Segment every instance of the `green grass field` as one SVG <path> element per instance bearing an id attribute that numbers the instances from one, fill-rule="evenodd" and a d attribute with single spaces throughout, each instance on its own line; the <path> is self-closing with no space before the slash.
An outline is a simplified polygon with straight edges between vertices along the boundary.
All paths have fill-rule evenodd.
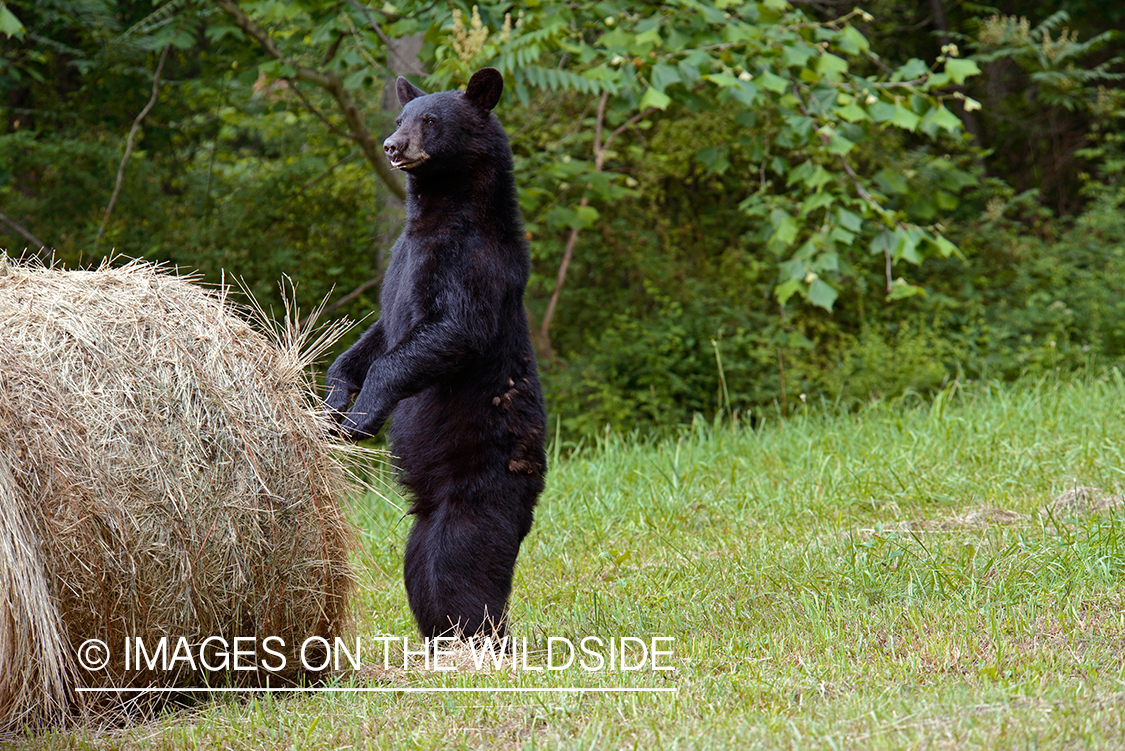
<path id="1" fill-rule="evenodd" d="M 222 696 L 192 708 L 167 711 L 155 722 L 109 731 L 52 732 L 28 738 L 27 745 L 57 748 L 704 748 L 871 748 L 1116 747 L 1125 740 L 1125 617 L 1121 584 L 1125 570 L 1125 521 L 1111 508 L 1093 512 L 1051 503 L 1059 495 L 1087 485 L 1115 497 L 1125 488 L 1125 380 L 1116 370 L 1103 377 L 952 387 L 930 404 L 916 399 L 846 411 L 829 405 L 810 406 L 784 422 L 769 414 L 756 428 L 700 421 L 673 440 L 609 439 L 556 458 L 532 533 L 524 544 L 513 595 L 513 633 L 535 650 L 527 662 L 542 666 L 548 637 L 674 637 L 673 671 L 510 670 L 437 672 L 373 666 L 341 676 L 340 687 L 413 688 L 675 688 L 675 693 L 451 692 Z M 401 581 L 401 552 L 409 523 L 390 502 L 373 495 L 355 502 L 361 540 L 360 636 L 415 636 Z M 382 662 L 382 654 L 364 647 L 368 662 Z"/>

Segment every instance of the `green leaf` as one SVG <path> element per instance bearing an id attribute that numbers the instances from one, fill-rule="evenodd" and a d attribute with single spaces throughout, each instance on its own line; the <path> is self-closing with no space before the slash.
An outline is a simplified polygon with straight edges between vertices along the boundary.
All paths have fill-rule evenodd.
<path id="1" fill-rule="evenodd" d="M 758 97 L 758 87 L 752 82 L 738 80 L 736 84 L 733 88 L 733 92 L 735 99 L 748 106 L 752 106 L 756 101 Z"/>
<path id="2" fill-rule="evenodd" d="M 839 134 L 835 129 L 831 129 L 830 136 L 830 140 L 827 148 L 828 152 L 834 154 L 842 156 L 850 152 L 855 145 L 853 142 Z"/>
<path id="3" fill-rule="evenodd" d="M 925 222 L 930 222 L 936 217 L 937 209 L 935 203 L 931 200 L 929 196 L 920 196 L 906 209 L 913 219 Z"/>
<path id="4" fill-rule="evenodd" d="M 937 248 L 942 257 L 947 258 L 958 253 L 958 249 L 956 245 L 941 235 L 937 235 L 932 241 Z"/>
<path id="5" fill-rule="evenodd" d="M 925 119 L 927 124 L 931 123 L 935 126 L 945 129 L 948 133 L 956 133 L 960 131 L 962 127 L 961 120 L 943 105 L 939 105 L 937 109 L 933 109 L 927 114 Z"/>
<path id="6" fill-rule="evenodd" d="M 883 255 L 892 254 L 898 245 L 899 239 L 896 234 L 896 231 L 888 229 L 882 229 L 872 240 L 870 247 L 871 254 Z"/>
<path id="7" fill-rule="evenodd" d="M 845 27 L 839 38 L 838 44 L 841 50 L 852 55 L 857 55 L 870 49 L 870 44 L 863 34 L 850 25 Z"/>
<path id="8" fill-rule="evenodd" d="M 582 230 L 595 224 L 600 216 L 599 212 L 594 208 L 589 206 L 580 206 L 575 210 L 576 218 L 576 222 L 572 226 Z"/>
<path id="9" fill-rule="evenodd" d="M 829 192 L 817 192 L 808 197 L 801 205 L 800 213 L 803 218 L 817 209 L 831 206 L 835 201 L 835 197 Z"/>
<path id="10" fill-rule="evenodd" d="M 950 76 L 943 71 L 932 74 L 928 77 L 924 85 L 927 90 L 939 89 L 948 85 L 951 81 Z"/>
<path id="11" fill-rule="evenodd" d="M 651 86 L 662 94 L 668 86 L 680 82 L 681 79 L 678 71 L 670 66 L 662 64 L 657 64 L 653 68 L 650 78 Z"/>
<path id="12" fill-rule="evenodd" d="M 797 275 L 795 269 L 799 268 L 803 279 L 807 274 L 806 265 L 805 261 L 811 259 L 819 253 L 823 245 L 824 238 L 821 233 L 816 233 L 808 238 L 794 254 L 791 260 L 787 265 L 791 265 L 790 275 L 793 276 Z"/>
<path id="13" fill-rule="evenodd" d="M 890 301 L 921 295 L 925 295 L 925 291 L 920 287 L 910 284 L 901 278 L 895 278 L 891 285 L 891 290 L 885 298 Z"/>
<path id="14" fill-rule="evenodd" d="M 710 74 L 706 76 L 707 80 L 715 84 L 721 88 L 730 88 L 735 87 L 738 83 L 738 79 L 726 73 L 718 73 L 716 74 Z"/>
<path id="15" fill-rule="evenodd" d="M 757 76 L 757 83 L 768 90 L 778 93 L 782 93 L 788 88 L 788 84 L 787 80 L 767 70 L 765 70 Z"/>
<path id="16" fill-rule="evenodd" d="M 848 122 L 853 123 L 865 120 L 870 121 L 871 117 L 864 108 L 854 101 L 853 102 L 837 110 L 835 115 Z"/>
<path id="17" fill-rule="evenodd" d="M 243 41 L 245 37 L 241 29 L 233 25 L 208 25 L 204 30 L 204 34 L 207 39 L 212 42 L 220 42 L 225 36 L 230 36 L 239 41 Z"/>
<path id="18" fill-rule="evenodd" d="M 545 219 L 549 228 L 554 229 L 568 228 L 581 225 L 576 211 L 567 207 L 557 206 L 546 212 Z"/>
<path id="19" fill-rule="evenodd" d="M 702 3 L 695 6 L 695 9 L 700 12 L 708 23 L 713 24 L 720 25 L 725 23 L 725 18 L 722 11 L 708 3 Z"/>
<path id="20" fill-rule="evenodd" d="M 817 165 L 812 173 L 805 181 L 806 185 L 814 190 L 818 190 L 825 185 L 833 180 L 833 175 L 821 165 Z"/>
<path id="21" fill-rule="evenodd" d="M 830 53 L 826 52 L 821 55 L 817 65 L 817 72 L 823 77 L 829 80 L 839 80 L 842 74 L 847 72 L 848 64 L 844 59 Z"/>
<path id="22" fill-rule="evenodd" d="M 851 245 L 856 236 L 854 233 L 847 230 L 842 227 L 835 227 L 829 234 L 829 238 L 835 242 L 845 245 Z"/>
<path id="23" fill-rule="evenodd" d="M 955 168 L 950 168 L 945 170 L 941 180 L 942 187 L 955 192 L 965 187 L 972 186 L 977 184 L 977 179 L 973 174 L 963 170 Z"/>
<path id="24" fill-rule="evenodd" d="M 898 231 L 899 241 L 898 246 L 893 254 L 893 260 L 904 260 L 912 264 L 917 265 L 921 264 L 922 258 L 917 249 L 918 239 L 910 232 L 904 232 Z"/>
<path id="25" fill-rule="evenodd" d="M 806 66 L 809 59 L 816 53 L 819 48 L 811 46 L 807 44 L 798 42 L 794 43 L 784 44 L 782 52 L 782 60 L 786 67 L 793 67 L 802 68 Z"/>
<path id="26" fill-rule="evenodd" d="M 900 103 L 896 103 L 892 120 L 893 124 L 899 127 L 912 132 L 916 129 L 920 121 L 920 117 L 916 114 L 905 107 Z"/>
<path id="27" fill-rule="evenodd" d="M 812 282 L 807 293 L 806 299 L 812 304 L 821 307 L 827 311 L 831 311 L 838 294 L 834 288 L 819 278 L 815 278 Z"/>
<path id="28" fill-rule="evenodd" d="M 802 280 L 808 275 L 808 270 L 803 260 L 794 258 L 783 262 L 779 266 L 779 270 L 781 278 L 789 279 Z"/>
<path id="29" fill-rule="evenodd" d="M 814 264 L 814 268 L 819 272 L 835 272 L 839 271 L 839 253 L 832 251 L 821 253 Z"/>
<path id="30" fill-rule="evenodd" d="M 636 36 L 635 41 L 637 45 L 642 46 L 652 45 L 653 46 L 660 46 L 663 41 L 659 33 L 659 27 L 655 27 Z"/>
<path id="31" fill-rule="evenodd" d="M 797 223 L 793 217 L 787 215 L 777 223 L 773 234 L 770 239 L 771 243 L 778 244 L 783 247 L 788 247 L 795 240 L 798 231 L 798 227 Z"/>
<path id="32" fill-rule="evenodd" d="M 971 59 L 951 58 L 946 60 L 945 70 L 954 83 L 959 84 L 963 83 L 967 77 L 980 74 L 981 72 L 976 62 Z"/>
<path id="33" fill-rule="evenodd" d="M 362 87 L 366 78 L 368 77 L 369 71 L 361 68 L 355 71 L 344 78 L 342 82 L 345 89 L 350 90 L 356 90 Z M 284 68 L 289 66 L 281 65 L 278 70 L 284 75 Z"/>
<path id="34" fill-rule="evenodd" d="M 798 278 L 792 278 L 779 285 L 775 288 L 774 293 L 780 304 L 784 305 L 788 299 L 801 289 L 801 280 Z"/>
<path id="35" fill-rule="evenodd" d="M 877 123 L 889 121 L 893 119 L 895 115 L 895 107 L 889 103 L 880 100 L 873 103 L 869 106 L 868 111 L 872 120 Z"/>
<path id="36" fill-rule="evenodd" d="M 799 332 L 791 332 L 785 340 L 789 347 L 811 350 L 815 349 L 815 344 L 805 336 Z"/>
<path id="37" fill-rule="evenodd" d="M 25 28 L 16 16 L 8 10 L 4 4 L 0 3 L 0 32 L 10 38 L 15 37 L 22 39 L 25 32 Z"/>
<path id="38" fill-rule="evenodd" d="M 721 34 L 721 38 L 724 42 L 738 44 L 744 44 L 752 41 L 761 35 L 761 28 L 755 26 L 743 23 L 736 22 L 732 19 L 724 24 Z"/>
<path id="39" fill-rule="evenodd" d="M 617 77 L 617 73 L 603 64 L 586 70 L 582 75 L 586 78 L 592 80 L 604 80 L 609 81 L 613 80 Z"/>
<path id="40" fill-rule="evenodd" d="M 898 69 L 892 77 L 892 80 L 899 81 L 909 81 L 920 77 L 928 71 L 929 67 L 923 60 L 916 58 L 912 58 Z"/>
<path id="41" fill-rule="evenodd" d="M 649 87 L 641 100 L 639 106 L 642 111 L 650 107 L 654 107 L 663 111 L 671 102 L 671 98 L 651 87 Z"/>
<path id="42" fill-rule="evenodd" d="M 679 72 L 680 80 L 684 83 L 689 86 L 700 80 L 701 77 L 699 67 L 690 63 L 686 59 L 679 62 L 677 67 Z"/>
<path id="43" fill-rule="evenodd" d="M 959 205 L 959 201 L 957 197 L 945 190 L 938 190 L 935 195 L 936 202 L 939 208 L 944 211 L 950 211 L 954 209 Z"/>
<path id="44" fill-rule="evenodd" d="M 186 31 L 181 31 L 171 39 L 170 44 L 178 49 L 183 50 L 190 49 L 195 44 L 196 40 L 194 36 Z"/>
<path id="45" fill-rule="evenodd" d="M 909 188 L 904 176 L 899 171 L 887 169 L 882 169 L 874 177 L 874 179 L 884 191 L 899 194 L 906 194 Z"/>
<path id="46" fill-rule="evenodd" d="M 854 233 L 858 233 L 862 225 L 862 218 L 850 211 L 841 207 L 837 207 L 837 217 L 841 225 L 848 230 Z"/>
<path id="47" fill-rule="evenodd" d="M 813 173 L 814 165 L 813 161 L 805 161 L 788 173 L 786 184 L 787 188 L 798 182 L 806 182 Z"/>
<path id="48" fill-rule="evenodd" d="M 709 146 L 701 149 L 696 153 L 695 159 L 706 167 L 711 173 L 722 174 L 731 166 L 727 156 L 729 149 L 723 146 Z"/>

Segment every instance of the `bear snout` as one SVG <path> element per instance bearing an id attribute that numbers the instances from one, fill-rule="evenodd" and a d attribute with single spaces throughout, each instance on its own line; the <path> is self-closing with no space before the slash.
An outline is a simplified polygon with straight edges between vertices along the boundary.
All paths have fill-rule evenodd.
<path id="1" fill-rule="evenodd" d="M 385 153 L 392 162 L 397 161 L 400 154 L 404 149 L 405 144 L 403 144 L 393 135 L 384 141 L 383 148 Z"/>
<path id="2" fill-rule="evenodd" d="M 418 145 L 417 141 L 402 133 L 401 128 L 385 140 L 383 147 L 386 155 L 394 168 L 405 170 L 418 166 L 426 161 L 429 155 Z"/>

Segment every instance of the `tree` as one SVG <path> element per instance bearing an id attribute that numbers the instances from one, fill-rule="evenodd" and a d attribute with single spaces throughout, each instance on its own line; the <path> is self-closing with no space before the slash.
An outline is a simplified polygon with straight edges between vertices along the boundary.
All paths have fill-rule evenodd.
<path id="1" fill-rule="evenodd" d="M 598 102 L 588 139 L 591 149 L 580 162 L 566 145 L 557 154 L 570 168 L 545 170 L 582 189 L 576 200 L 565 204 L 553 198 L 566 192 L 546 190 L 540 212 L 549 227 L 569 229 L 554 292 L 544 318 L 544 340 L 579 232 L 599 221 L 598 205 L 630 195 L 624 173 L 615 173 L 611 139 L 644 120 L 677 117 L 700 111 L 722 112 L 746 128 L 748 136 L 731 143 L 700 143 L 694 158 L 706 171 L 721 174 L 730 168 L 731 149 L 744 149 L 758 168 L 746 183 L 741 208 L 769 228 L 759 239 L 779 263 L 776 297 L 782 305 L 795 296 L 829 311 L 869 251 L 882 257 L 888 298 L 895 299 L 921 292 L 894 270 L 897 263 L 918 264 L 928 255 L 947 256 L 956 251 L 936 224 L 922 225 L 909 219 L 903 207 L 922 199 L 917 186 L 891 173 L 866 173 L 856 154 L 889 127 L 935 140 L 941 133 L 959 137 L 962 123 L 946 106 L 956 100 L 971 110 L 980 106 L 952 88 L 980 71 L 974 61 L 959 58 L 956 47 L 949 44 L 932 64 L 914 58 L 895 68 L 880 59 L 851 21 L 868 15 L 858 10 L 831 21 L 816 21 L 783 0 L 751 3 L 679 0 L 640 12 L 629 3 L 544 7 L 521 12 L 515 21 L 497 6 L 474 6 L 470 23 L 456 10 L 450 30 L 434 48 L 437 81 L 457 80 L 482 63 L 496 65 L 513 85 L 517 98 L 527 103 L 536 91 L 575 92 Z M 946 174 L 936 199 L 949 209 L 970 177 L 936 155 L 923 166 Z"/>

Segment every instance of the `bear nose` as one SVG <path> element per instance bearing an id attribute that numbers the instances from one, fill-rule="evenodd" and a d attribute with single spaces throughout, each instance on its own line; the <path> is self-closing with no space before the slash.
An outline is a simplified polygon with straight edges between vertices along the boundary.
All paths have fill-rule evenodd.
<path id="1" fill-rule="evenodd" d="M 394 157 L 401 151 L 402 147 L 399 142 L 392 136 L 385 140 L 383 147 L 385 154 L 389 157 Z"/>

